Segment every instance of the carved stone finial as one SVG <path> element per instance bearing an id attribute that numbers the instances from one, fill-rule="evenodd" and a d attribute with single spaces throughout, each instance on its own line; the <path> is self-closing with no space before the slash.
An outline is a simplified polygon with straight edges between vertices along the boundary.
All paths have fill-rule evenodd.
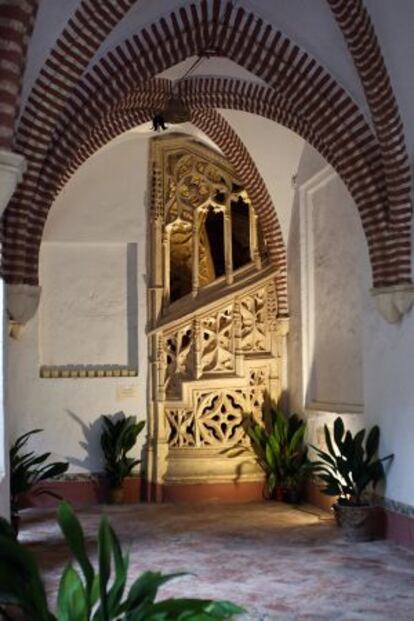
<path id="1" fill-rule="evenodd" d="M 371 294 L 374 298 L 377 309 L 384 319 L 389 323 L 396 323 L 400 321 L 404 314 L 408 313 L 414 302 L 414 285 L 410 283 L 397 285 L 387 287 L 375 288 L 371 290 Z"/>
<path id="2" fill-rule="evenodd" d="M 10 319 L 16 324 L 24 325 L 31 319 L 33 318 L 37 310 L 40 298 L 41 288 L 38 286 L 33 286 L 25 284 L 7 285 L 7 309 Z"/>

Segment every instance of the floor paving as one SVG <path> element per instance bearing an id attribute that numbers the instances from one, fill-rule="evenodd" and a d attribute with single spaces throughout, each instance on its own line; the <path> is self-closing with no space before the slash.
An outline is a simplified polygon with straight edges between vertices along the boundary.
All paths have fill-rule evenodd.
<path id="1" fill-rule="evenodd" d="M 160 591 L 161 597 L 184 596 L 233 600 L 248 610 L 241 620 L 290 621 L 414 621 L 414 552 L 386 541 L 352 544 L 345 541 L 330 516 L 306 504 L 298 509 L 281 503 L 263 502 L 244 504 L 170 504 L 103 506 L 82 509 L 78 513 L 86 533 L 90 554 L 96 559 L 95 539 L 101 512 L 107 513 L 124 546 L 130 553 L 130 581 L 144 570 L 160 570 L 164 572 L 188 571 L 192 574 L 168 584 Z M 24 512 L 20 539 L 29 545 L 39 560 L 47 586 L 48 595 L 53 603 L 59 577 L 70 556 L 55 520 L 55 511 L 49 509 Z"/>

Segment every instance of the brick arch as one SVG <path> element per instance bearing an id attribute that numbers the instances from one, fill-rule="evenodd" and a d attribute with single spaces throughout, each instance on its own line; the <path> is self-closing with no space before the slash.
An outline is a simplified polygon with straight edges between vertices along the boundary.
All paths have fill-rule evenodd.
<path id="1" fill-rule="evenodd" d="M 354 170 L 354 184 L 351 192 L 359 208 L 365 231 L 370 231 L 369 243 L 375 287 L 411 282 L 410 242 L 397 231 L 388 230 L 387 214 L 389 210 L 386 178 L 378 142 L 357 106 L 347 94 L 317 62 L 277 31 L 241 8 L 215 0 L 211 6 L 203 0 L 197 5 L 188 5 L 140 32 L 101 59 L 72 91 L 72 95 L 58 116 L 52 140 L 32 146 L 30 138 L 30 119 L 20 137 L 20 146 L 29 159 L 29 169 L 23 185 L 16 194 L 5 219 L 6 246 L 5 251 L 6 277 L 16 282 L 28 282 L 27 270 L 31 265 L 30 248 L 32 234 L 38 235 L 43 227 L 44 194 L 48 192 L 48 153 L 55 151 L 55 158 L 60 159 L 58 140 L 83 109 L 88 110 L 91 118 L 109 109 L 115 101 L 158 73 L 208 47 L 214 49 L 216 54 L 229 58 L 258 76 L 280 97 L 280 105 L 287 117 L 291 117 L 324 145 L 326 157 L 344 175 Z M 19 259 L 11 270 L 14 244 L 18 249 Z"/>
<path id="2" fill-rule="evenodd" d="M 183 97 L 193 109 L 221 107 L 240 109 L 255 113 L 277 121 L 300 134 L 321 152 L 323 156 L 335 166 L 354 195 L 359 208 L 370 251 L 375 283 L 382 283 L 388 274 L 384 272 L 384 266 L 388 267 L 384 235 L 386 231 L 384 217 L 380 211 L 377 215 L 376 226 L 372 226 L 373 207 L 381 206 L 381 195 L 377 192 L 372 193 L 370 205 L 366 203 L 364 194 L 360 189 L 366 187 L 377 188 L 379 184 L 376 175 L 378 170 L 371 165 L 378 157 L 374 158 L 375 140 L 368 129 L 363 133 L 356 133 L 354 140 L 355 144 L 351 167 L 347 158 L 337 158 L 335 153 L 340 152 L 341 143 L 333 143 L 337 150 L 332 153 L 332 145 L 319 134 L 315 135 L 301 115 L 287 109 L 285 98 L 270 88 L 235 80 L 193 78 L 183 83 L 181 89 Z M 13 254 L 5 253 L 4 268 L 5 274 L 10 282 L 15 282 L 14 277 L 24 277 L 32 284 L 37 284 L 37 256 L 44 224 L 50 206 L 56 195 L 56 191 L 74 170 L 83 151 L 81 146 L 86 137 L 90 140 L 89 132 L 92 126 L 95 134 L 99 134 L 97 119 L 102 119 L 106 115 L 99 115 L 99 105 L 95 102 L 91 109 L 85 106 L 61 134 L 57 134 L 42 170 L 42 183 L 32 199 L 38 208 L 35 219 L 29 221 L 31 235 L 27 245 L 27 260 L 22 264 L 20 255 L 14 260 Z M 116 115 L 128 113 L 136 115 L 136 109 L 156 109 L 165 106 L 171 86 L 167 80 L 153 80 L 127 94 L 120 100 L 114 102 L 111 109 L 107 108 L 106 113 L 112 115 L 112 126 Z M 267 214 L 259 205 L 259 214 L 266 222 L 274 211 L 269 202 Z M 371 155 L 369 159 L 364 158 L 369 143 Z M 362 137 L 362 146 L 358 141 Z M 275 228 L 275 240 L 278 235 Z"/>
<path id="3" fill-rule="evenodd" d="M 383 160 L 389 200 L 389 225 L 400 230 L 410 226 L 411 214 L 411 175 L 408 154 L 406 148 L 402 123 L 390 80 L 376 33 L 368 12 L 361 0 L 327 0 L 333 14 L 344 36 L 354 63 L 359 75 L 371 113 Z"/>
<path id="4" fill-rule="evenodd" d="M 275 208 L 261 175 L 243 143 L 225 119 L 216 110 L 195 110 L 192 114 L 192 123 L 206 134 L 221 150 L 234 169 L 236 174 L 243 182 L 257 212 L 264 229 L 273 231 L 272 236 L 268 237 L 269 255 L 278 269 L 277 287 L 278 307 L 278 316 L 288 317 L 287 274 L 286 249 Z M 118 103 L 110 113 L 103 116 L 90 128 L 82 143 L 80 136 L 77 132 L 79 125 L 74 126 L 74 132 L 67 143 L 77 146 L 73 149 L 68 149 L 65 167 L 59 166 L 58 159 L 52 157 L 48 171 L 48 180 L 43 198 L 47 200 L 47 208 L 44 212 L 44 223 L 55 198 L 73 174 L 85 160 L 113 138 L 141 123 L 151 120 L 155 104 L 159 102 L 159 97 L 152 88 L 152 97 L 144 92 L 139 95 L 139 106 L 136 106 L 136 101 Z M 30 265 L 31 284 L 37 284 L 39 252 L 42 234 L 37 234 L 33 240 Z M 165 90 L 161 89 L 162 95 L 166 103 Z"/>
<path id="5" fill-rule="evenodd" d="M 183 83 L 180 90 L 183 98 L 193 110 L 219 107 L 242 110 L 260 115 L 279 122 L 302 136 L 324 156 L 335 167 L 354 196 L 360 211 L 362 223 L 367 239 L 373 270 L 374 283 L 382 283 L 387 276 L 383 267 L 389 267 L 387 261 L 387 232 L 384 214 L 378 213 L 376 227 L 372 226 L 373 207 L 380 205 L 382 197 L 376 189 L 379 184 L 376 177 L 377 171 L 372 166 L 374 159 L 372 153 L 369 159 L 365 158 L 367 140 L 365 135 L 361 147 L 357 142 L 350 167 L 346 159 L 338 158 L 320 136 L 315 136 L 301 116 L 287 111 L 285 100 L 272 89 L 255 84 L 237 80 L 205 78 L 193 78 Z M 56 158 L 50 162 L 49 174 L 58 170 L 60 165 L 65 166 L 61 171 L 63 180 L 68 178 L 78 164 L 77 147 L 97 117 L 98 109 L 95 105 L 92 111 L 85 108 L 80 110 L 75 122 L 64 129 L 66 133 L 56 138 L 61 153 L 63 144 L 66 149 L 66 159 Z M 164 106 L 170 91 L 170 83 L 165 80 L 153 80 L 143 87 L 130 93 L 114 104 L 110 111 L 111 115 L 122 114 L 127 110 L 133 111 L 137 107 L 148 106 L 155 110 Z M 372 193 L 370 205 L 366 205 L 366 196 L 362 191 L 364 185 L 375 189 Z M 259 208 L 264 223 L 271 215 L 271 207 L 267 214 Z M 374 137 L 369 135 L 372 152 L 376 146 Z M 72 158 L 72 163 L 66 163 Z"/>
<path id="6" fill-rule="evenodd" d="M 28 43 L 31 35 L 38 7 L 38 0 L 4 0 L 0 4 L 0 139 L 0 148 L 12 150 L 16 119 L 18 115 L 23 76 L 25 68 Z"/>

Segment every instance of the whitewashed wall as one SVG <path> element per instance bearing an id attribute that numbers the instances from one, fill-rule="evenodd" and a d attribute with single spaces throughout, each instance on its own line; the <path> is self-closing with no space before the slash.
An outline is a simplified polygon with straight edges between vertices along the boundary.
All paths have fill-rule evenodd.
<path id="1" fill-rule="evenodd" d="M 24 329 L 19 340 L 10 340 L 8 404 L 12 438 L 36 426 L 46 430 L 33 441 L 33 446 L 43 449 L 52 449 L 57 457 L 70 460 L 72 472 L 103 470 L 99 446 L 100 416 L 122 410 L 141 419 L 146 417 L 147 365 L 147 345 L 145 335 L 146 311 L 146 254 L 147 142 L 138 136 L 128 136 L 102 150 L 82 166 L 58 198 L 49 217 L 41 250 L 40 277 L 42 292 L 39 310 L 36 316 Z M 138 367 L 138 376 L 125 378 L 57 379 L 43 379 L 39 377 L 39 365 L 94 364 L 129 364 Z M 144 439 L 143 435 L 136 449 L 138 454 Z"/>
<path id="2" fill-rule="evenodd" d="M 387 498 L 406 504 L 414 505 L 414 482 L 412 477 L 414 430 L 414 390 L 412 378 L 412 352 L 414 348 L 414 312 L 409 313 L 399 325 L 389 325 L 379 314 L 370 295 L 370 271 L 366 244 L 356 210 L 348 193 L 338 178 L 326 174 L 326 163 L 312 148 L 306 147 L 299 168 L 296 193 L 291 222 L 288 254 L 291 327 L 289 338 L 289 380 L 291 409 L 307 413 L 309 440 L 314 443 L 323 442 L 323 424 L 331 426 L 336 415 L 340 414 L 350 429 L 379 424 L 382 433 L 381 454 L 396 454 L 384 492 Z M 303 225 L 304 216 L 308 216 L 314 234 L 314 247 L 311 253 L 304 252 Z M 316 187 L 313 196 L 313 215 L 305 211 L 310 203 L 302 200 Z M 306 281 L 313 278 L 314 299 L 310 300 Z M 307 348 L 313 351 L 305 361 Z M 323 402 L 318 410 L 318 401 Z"/>
<path id="3" fill-rule="evenodd" d="M 289 336 L 289 379 L 292 409 L 306 413 L 308 422 L 308 440 L 319 445 L 322 439 L 324 423 L 331 426 L 336 416 L 340 414 L 351 429 L 364 424 L 363 357 L 362 335 L 364 306 L 369 294 L 369 266 L 367 249 L 358 213 L 346 188 L 338 176 L 312 148 L 307 147 L 303 154 L 297 177 L 297 190 L 293 209 L 288 253 L 289 265 L 289 288 L 292 319 L 291 332 Z"/>

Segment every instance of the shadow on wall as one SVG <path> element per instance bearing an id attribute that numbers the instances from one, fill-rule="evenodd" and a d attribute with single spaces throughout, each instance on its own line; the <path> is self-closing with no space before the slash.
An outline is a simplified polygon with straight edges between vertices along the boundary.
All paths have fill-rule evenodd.
<path id="1" fill-rule="evenodd" d="M 126 306 L 127 312 L 127 363 L 129 368 L 138 369 L 138 263 L 138 251 L 136 243 L 127 243 L 127 266 L 126 270 L 127 294 L 127 302 Z"/>
<path id="2" fill-rule="evenodd" d="M 69 456 L 66 457 L 67 461 L 73 466 L 77 466 L 89 472 L 96 472 L 96 455 L 101 455 L 102 451 L 100 445 L 100 437 L 102 429 L 102 421 L 100 416 L 93 423 L 87 424 L 76 414 L 72 411 L 67 409 L 66 412 L 82 429 L 84 440 L 80 442 L 80 446 L 85 450 L 86 454 L 85 458 L 83 460 Z M 102 467 L 98 470 L 103 470 L 103 458 L 101 458 Z"/>

